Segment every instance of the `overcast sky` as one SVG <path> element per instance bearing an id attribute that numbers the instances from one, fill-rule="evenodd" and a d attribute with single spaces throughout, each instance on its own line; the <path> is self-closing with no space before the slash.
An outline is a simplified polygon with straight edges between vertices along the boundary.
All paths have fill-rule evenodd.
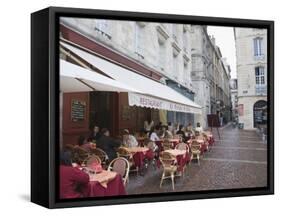
<path id="1" fill-rule="evenodd" d="M 236 78 L 236 61 L 235 44 L 233 28 L 231 27 L 222 27 L 212 26 L 208 26 L 207 30 L 209 35 L 214 35 L 215 39 L 216 39 L 216 43 L 220 48 L 222 55 L 222 56 L 227 58 L 227 62 L 230 64 L 231 70 L 231 78 Z"/>

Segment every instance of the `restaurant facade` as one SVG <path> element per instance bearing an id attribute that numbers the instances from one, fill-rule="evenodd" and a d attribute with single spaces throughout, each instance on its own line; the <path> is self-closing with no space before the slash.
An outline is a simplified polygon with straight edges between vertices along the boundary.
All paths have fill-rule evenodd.
<path id="1" fill-rule="evenodd" d="M 61 80 L 60 84 L 62 104 L 61 105 L 61 126 L 62 130 L 61 139 L 63 144 L 77 144 L 78 137 L 82 135 L 88 136 L 90 128 L 96 125 L 102 128 L 108 128 L 113 137 L 119 137 L 124 129 L 128 129 L 133 133 L 141 131 L 145 120 L 149 121 L 153 120 L 156 125 L 160 122 L 166 125 L 168 121 L 186 124 L 194 121 L 194 115 L 201 115 L 201 107 L 194 103 L 194 93 L 190 90 L 155 70 L 144 65 L 103 44 L 98 41 L 88 37 L 80 31 L 61 23 L 60 28 L 60 68 Z M 87 76 L 90 70 L 92 73 Z M 165 81 L 163 85 L 163 77 Z"/>

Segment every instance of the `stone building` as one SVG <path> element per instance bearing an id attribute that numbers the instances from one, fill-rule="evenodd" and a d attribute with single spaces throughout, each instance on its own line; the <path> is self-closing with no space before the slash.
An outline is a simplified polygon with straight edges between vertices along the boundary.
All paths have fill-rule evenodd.
<path id="1" fill-rule="evenodd" d="M 236 46 L 237 68 L 238 96 L 239 123 L 244 126 L 244 129 L 253 129 L 266 124 L 267 120 L 267 50 L 267 32 L 265 29 L 247 28 L 234 28 L 235 42 Z"/>
<path id="2" fill-rule="evenodd" d="M 190 75 L 191 71 L 191 25 L 159 23 L 109 20 L 95 19 L 62 18 L 61 23 L 78 31 L 89 37 L 119 53 L 154 71 L 162 77 L 160 81 L 192 100 L 194 100 L 194 93 Z M 166 111 L 160 110 L 159 117 L 161 118 L 155 121 L 164 121 L 165 124 L 170 121 L 185 124 L 194 122 L 194 114 Z"/>
<path id="3" fill-rule="evenodd" d="M 232 120 L 234 120 L 238 119 L 238 94 L 237 79 L 231 79 L 230 82 L 231 99 L 232 115 Z"/>
<path id="4" fill-rule="evenodd" d="M 215 44 L 215 38 L 208 35 L 207 28 L 206 26 L 193 25 L 192 28 L 192 46 L 191 50 L 192 56 L 192 70 L 191 75 L 192 83 L 194 87 L 195 97 L 195 102 L 199 104 L 203 107 L 203 115 L 198 117 L 196 121 L 203 123 L 203 127 L 207 127 L 207 114 L 213 114 L 222 113 L 226 122 L 230 117 L 230 92 L 229 88 L 230 72 L 230 67 L 227 63 L 225 58 L 223 58 L 219 47 Z"/>

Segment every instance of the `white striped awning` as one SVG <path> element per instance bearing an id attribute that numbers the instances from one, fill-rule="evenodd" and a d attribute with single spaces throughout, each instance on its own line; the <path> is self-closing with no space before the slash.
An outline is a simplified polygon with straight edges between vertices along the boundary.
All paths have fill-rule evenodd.
<path id="1" fill-rule="evenodd" d="M 188 98 L 169 87 L 163 84 L 136 73 L 130 70 L 112 62 L 73 46 L 63 42 L 61 42 L 61 46 L 64 47 L 74 53 L 87 62 L 100 70 L 116 81 L 130 87 L 131 89 L 135 89 L 135 91 L 128 91 L 129 106 L 137 106 L 153 108 L 186 113 L 192 113 L 201 114 L 201 106 L 200 106 Z"/>

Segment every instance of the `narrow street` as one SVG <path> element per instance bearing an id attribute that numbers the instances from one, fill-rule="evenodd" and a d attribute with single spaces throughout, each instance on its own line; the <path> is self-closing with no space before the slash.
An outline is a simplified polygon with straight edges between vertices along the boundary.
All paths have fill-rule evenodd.
<path id="1" fill-rule="evenodd" d="M 200 166 L 194 161 L 187 167 L 186 177 L 183 178 L 179 177 L 175 180 L 175 191 L 187 191 L 210 190 L 225 189 L 240 188 L 259 187 L 266 186 L 267 182 L 267 144 L 263 142 L 261 136 L 255 131 L 238 130 L 230 125 L 219 131 L 221 132 L 221 139 L 220 141 L 215 129 L 213 132 L 216 138 L 215 146 L 201 158 Z M 152 172 L 147 172 L 145 176 L 136 176 L 133 172 L 130 176 L 130 181 L 127 187 L 128 194 L 134 194 L 171 192 L 172 190 L 171 182 L 169 179 L 165 180 L 161 189 L 159 186 L 162 170 L 158 169 L 154 170 L 152 166 L 147 169 L 152 169 Z"/>

